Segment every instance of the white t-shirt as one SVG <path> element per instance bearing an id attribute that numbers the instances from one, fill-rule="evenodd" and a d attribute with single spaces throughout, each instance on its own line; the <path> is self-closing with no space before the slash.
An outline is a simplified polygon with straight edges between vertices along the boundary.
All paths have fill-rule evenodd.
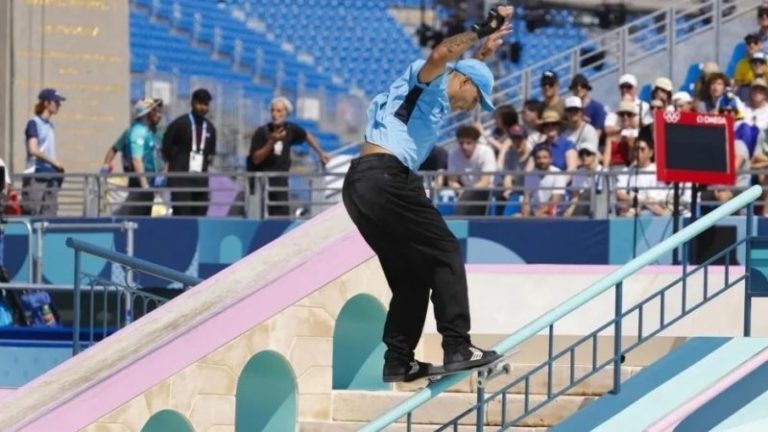
<path id="1" fill-rule="evenodd" d="M 465 157 L 461 149 L 457 148 L 450 154 L 448 162 L 448 173 L 458 173 L 462 172 L 471 173 L 460 176 L 460 181 L 463 186 L 472 186 L 480 180 L 483 172 L 493 172 L 497 170 L 495 155 L 493 151 L 489 146 L 478 144 L 470 158 Z"/>
<path id="2" fill-rule="evenodd" d="M 526 174 L 524 184 L 525 191 L 530 193 L 531 205 L 531 209 L 534 210 L 541 205 L 549 202 L 553 194 L 559 194 L 564 195 L 567 182 L 567 176 L 555 174 L 554 175 L 548 174 L 543 175 L 534 172 Z M 556 173 L 561 173 L 560 169 L 550 164 L 549 172 Z"/>
<path id="3" fill-rule="evenodd" d="M 744 111 L 744 120 L 750 124 L 757 126 L 761 130 L 768 128 L 768 103 L 762 107 L 754 109 L 752 108 L 746 107 Z"/>
<path id="4" fill-rule="evenodd" d="M 598 148 L 599 138 L 598 133 L 594 127 L 588 123 L 584 122 L 581 127 L 574 129 L 568 129 L 563 132 L 563 135 L 575 144 L 576 149 L 578 149 L 582 143 L 594 143 L 594 147 Z"/>
<path id="5" fill-rule="evenodd" d="M 663 203 L 667 197 L 667 189 L 663 183 L 658 181 L 656 175 L 656 167 L 655 163 L 651 163 L 645 168 L 637 170 L 637 176 L 635 166 L 624 167 L 622 174 L 618 175 L 617 186 L 617 190 L 623 190 L 627 192 L 633 192 L 633 189 L 637 188 L 638 199 L 642 202 L 652 202 Z"/>

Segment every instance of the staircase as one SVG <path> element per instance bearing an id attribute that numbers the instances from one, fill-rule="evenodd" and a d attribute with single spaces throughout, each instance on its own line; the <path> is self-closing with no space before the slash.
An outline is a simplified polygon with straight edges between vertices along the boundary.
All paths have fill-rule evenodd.
<path id="1" fill-rule="evenodd" d="M 361 431 L 368 432 L 379 431 L 397 422 L 406 422 L 408 426 L 421 422 L 430 423 L 444 422 L 437 431 L 461 425 L 496 426 L 504 430 L 517 426 L 553 426 L 589 402 L 582 383 L 591 382 L 597 389 L 595 393 L 606 392 L 606 385 L 600 386 L 600 376 L 609 375 L 611 395 L 601 400 L 609 400 L 622 393 L 623 381 L 635 371 L 625 370 L 625 360 L 653 341 L 655 337 L 738 284 L 745 283 L 749 305 L 751 292 L 745 272 L 734 270 L 737 266 L 729 265 L 730 256 L 752 239 L 752 202 L 762 195 L 762 188 L 755 186 L 647 251 L 622 267 L 523 327 L 493 346 L 495 350 L 503 354 L 522 347 L 544 332 L 547 338 L 546 356 L 521 371 L 511 382 L 492 381 L 488 388 L 475 388 L 475 402 L 470 396 L 457 402 L 447 399 L 439 417 L 421 414 L 421 407 L 429 407 L 438 397 L 450 397 L 450 390 L 474 374 L 466 373 L 445 377 L 398 403 L 390 399 L 394 406 L 363 427 Z M 689 241 L 720 219 L 745 206 L 747 210 L 747 233 L 745 238 L 736 242 L 698 266 L 692 268 L 684 262 L 681 266 L 681 276 L 659 288 L 650 295 L 625 294 L 624 285 L 635 272 L 654 262 L 657 257 L 681 247 L 683 257 L 688 256 Z M 573 342 L 564 346 L 556 341 L 554 329 L 580 320 L 590 320 L 583 314 L 591 309 L 593 316 L 598 309 L 590 303 L 608 290 L 613 291 L 614 313 L 612 318 L 606 317 L 604 323 Z M 725 274 L 722 281 L 709 277 L 710 265 L 722 256 L 725 261 Z M 749 306 L 745 307 L 745 334 L 750 335 Z M 740 353 L 755 352 L 759 344 L 752 344 Z M 724 364 L 733 364 L 733 358 L 728 363 L 724 357 L 718 359 Z M 605 355 L 605 349 L 612 351 L 612 355 Z M 364 412 L 362 405 L 357 410 Z"/>

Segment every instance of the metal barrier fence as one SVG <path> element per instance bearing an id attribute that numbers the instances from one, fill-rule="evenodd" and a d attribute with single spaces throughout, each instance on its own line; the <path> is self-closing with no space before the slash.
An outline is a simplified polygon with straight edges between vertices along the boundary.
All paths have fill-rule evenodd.
<path id="1" fill-rule="evenodd" d="M 69 209 L 61 208 L 57 214 L 42 214 L 50 217 L 61 216 L 98 217 L 111 216 L 199 216 L 263 219 L 309 218 L 341 201 L 344 172 L 302 173 L 264 172 L 233 172 L 235 173 L 175 174 L 168 176 L 172 186 L 143 188 L 129 186 L 128 178 L 137 174 L 66 174 L 65 181 L 85 185 L 76 197 L 70 196 Z M 657 183 L 647 177 L 656 176 L 654 172 L 612 169 L 587 173 L 582 172 L 497 171 L 491 172 L 421 172 L 427 194 L 446 217 L 485 218 L 519 217 L 526 195 L 535 201 L 551 192 L 561 195 L 561 200 L 546 212 L 546 216 L 592 218 L 633 215 L 637 211 L 648 215 L 671 214 L 673 209 L 673 186 Z M 732 195 L 750 185 L 701 188 L 696 196 L 701 206 L 710 206 L 729 199 L 728 190 Z M 472 186 L 456 188 L 448 187 L 447 178 L 477 179 L 490 175 L 490 184 L 481 188 Z M 683 184 L 679 208 L 682 213 L 691 212 L 691 185 Z M 554 186 L 540 186 L 542 176 L 564 179 Z M 765 176 L 768 169 L 741 171 L 738 176 Z M 632 201 L 634 194 L 640 197 L 638 204 Z M 578 178 L 580 187 L 574 186 L 573 179 Z M 532 186 L 525 179 L 533 179 Z"/>
<path id="2" fill-rule="evenodd" d="M 73 293 L 73 355 L 81 351 L 81 327 L 83 319 L 87 317 L 86 324 L 90 344 L 95 343 L 97 334 L 104 336 L 131 323 L 137 311 L 143 315 L 155 309 L 169 300 L 167 298 L 146 292 L 138 288 L 129 275 L 140 274 L 147 274 L 180 284 L 184 290 L 200 283 L 201 279 L 143 260 L 109 250 L 79 240 L 68 238 L 65 244 L 75 251 L 74 270 L 75 275 Z M 108 280 L 83 270 L 81 265 L 82 253 L 102 258 L 124 268 L 125 281 Z M 82 313 L 82 299 L 87 299 L 87 316 Z M 97 301 L 101 302 L 101 307 L 97 306 Z"/>

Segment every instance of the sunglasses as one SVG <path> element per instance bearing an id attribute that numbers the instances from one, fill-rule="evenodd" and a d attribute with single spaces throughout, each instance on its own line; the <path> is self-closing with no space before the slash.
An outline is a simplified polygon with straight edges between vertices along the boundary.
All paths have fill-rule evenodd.
<path id="1" fill-rule="evenodd" d="M 578 155 L 578 156 L 582 158 L 586 157 L 593 156 L 596 154 L 588 150 L 579 150 Z"/>
<path id="2" fill-rule="evenodd" d="M 635 87 L 629 84 L 623 84 L 618 87 L 622 90 L 631 90 Z"/>
<path id="3" fill-rule="evenodd" d="M 760 44 L 760 41 L 755 39 L 751 39 L 744 42 L 748 45 L 756 45 Z"/>
<path id="4" fill-rule="evenodd" d="M 621 112 L 617 113 L 617 115 L 622 118 L 630 118 L 635 116 L 635 114 L 630 112 Z"/>
<path id="5" fill-rule="evenodd" d="M 553 87 L 555 86 L 555 82 L 551 82 L 550 81 L 546 82 L 542 82 L 541 85 L 543 87 Z"/>

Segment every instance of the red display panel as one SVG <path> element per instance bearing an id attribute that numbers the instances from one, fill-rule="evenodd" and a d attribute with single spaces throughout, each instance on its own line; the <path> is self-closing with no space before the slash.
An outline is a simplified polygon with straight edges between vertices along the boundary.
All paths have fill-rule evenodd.
<path id="1" fill-rule="evenodd" d="M 665 182 L 694 183 L 705 185 L 734 185 L 736 180 L 734 141 L 734 122 L 732 117 L 710 114 L 667 112 L 657 110 L 654 114 L 654 134 L 657 175 L 658 180 Z"/>

